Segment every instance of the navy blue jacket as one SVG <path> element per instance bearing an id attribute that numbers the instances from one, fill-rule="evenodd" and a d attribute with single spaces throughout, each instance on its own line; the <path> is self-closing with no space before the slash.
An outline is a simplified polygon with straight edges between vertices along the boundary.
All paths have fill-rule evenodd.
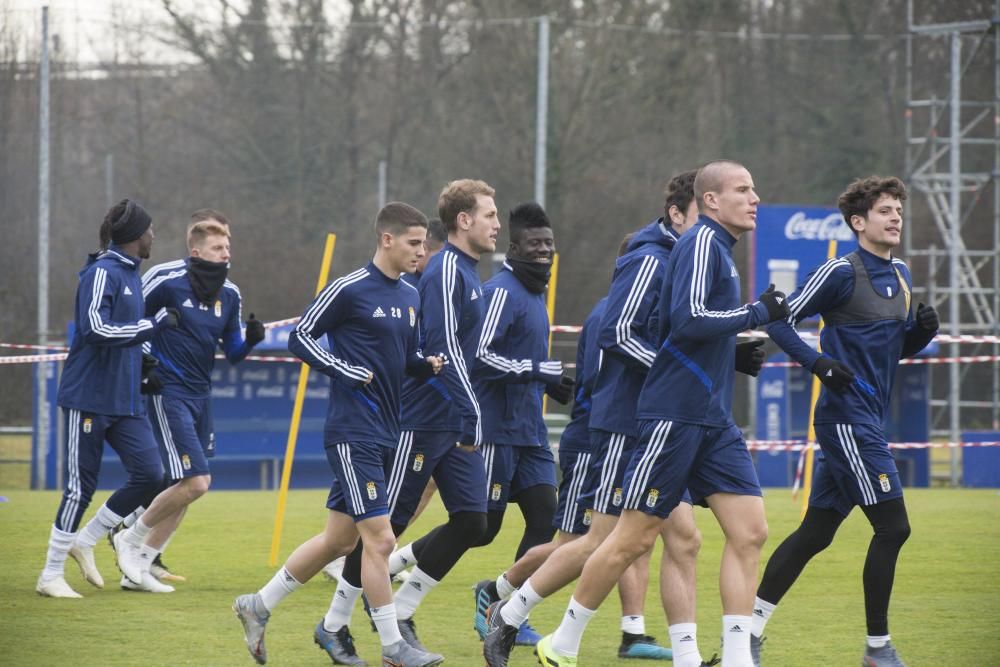
<path id="1" fill-rule="evenodd" d="M 591 396 L 600 363 L 601 352 L 597 343 L 596 330 L 605 311 L 607 300 L 605 296 L 594 307 L 584 322 L 579 335 L 576 359 L 576 392 L 570 420 L 567 424 L 560 438 L 560 452 L 590 452 L 589 428 L 591 409 Z"/>
<path id="2" fill-rule="evenodd" d="M 75 325 L 69 353 L 64 365 L 57 396 L 57 405 L 86 412 L 111 416 L 137 416 L 145 414 L 145 402 L 140 395 L 142 343 L 151 339 L 167 313 L 163 310 L 146 318 L 139 273 L 140 259 L 126 255 L 113 244 L 107 252 L 90 256 L 87 264 L 81 272 L 75 302 Z"/>
<path id="3" fill-rule="evenodd" d="M 832 392 L 823 387 L 814 413 L 814 423 L 838 423 L 865 424 L 882 427 L 899 360 L 917 353 L 928 344 L 936 332 L 923 330 L 916 325 L 911 309 L 906 321 L 888 320 L 824 327 L 821 336 L 822 355 L 837 359 L 852 369 L 859 380 L 844 392 Z M 821 355 L 798 336 L 794 328 L 801 320 L 817 314 L 823 315 L 848 302 L 855 288 L 854 267 L 843 257 L 829 260 L 815 269 L 789 298 L 790 316 L 788 320 L 772 323 L 766 331 L 784 351 L 806 368 L 811 369 Z M 905 263 L 897 259 L 885 260 L 860 248 L 858 252 L 877 294 L 891 297 L 902 289 L 909 295 L 912 279 Z"/>
<path id="4" fill-rule="evenodd" d="M 682 237 L 675 247 L 666 270 L 660 295 L 659 336 L 662 343 L 642 390 L 636 415 L 638 419 L 670 420 L 713 427 L 725 427 L 733 424 L 731 414 L 736 334 L 766 322 L 768 317 L 766 307 L 760 302 L 741 306 L 740 279 L 730 252 L 737 239 L 713 220 L 702 214 L 697 224 Z"/>
<path id="5" fill-rule="evenodd" d="M 417 323 L 420 301 L 417 291 L 403 280 L 386 276 L 372 263 L 330 283 L 313 301 L 289 336 L 288 350 L 317 370 L 331 377 L 331 385 L 324 439 L 326 446 L 347 442 L 368 442 L 394 448 L 398 445 L 401 385 L 404 375 L 410 373 L 423 376 L 430 373 L 430 367 L 420 352 Z M 320 338 L 327 336 L 328 350 L 320 344 Z M 370 372 L 373 376 L 371 382 L 364 384 Z"/>
<path id="6" fill-rule="evenodd" d="M 542 416 L 542 398 L 546 384 L 558 384 L 562 373 L 561 364 L 548 360 L 549 320 L 543 293 L 531 293 L 513 273 L 510 265 L 505 262 L 501 270 L 482 286 L 488 306 L 476 354 L 477 363 L 473 373 L 473 383 L 482 414 L 484 442 L 518 446 L 547 446 L 547 433 Z"/>
<path id="7" fill-rule="evenodd" d="M 227 280 L 212 304 L 200 304 L 194 293 L 187 275 L 188 259 L 183 259 L 154 266 L 143 275 L 142 283 L 147 315 L 163 307 L 174 307 L 180 312 L 180 322 L 177 328 L 159 330 L 152 340 L 149 352 L 159 360 L 158 373 L 163 383 L 162 395 L 190 399 L 208 398 L 211 393 L 211 376 L 215 361 L 215 351 L 220 345 L 230 363 L 235 364 L 243 360 L 250 350 L 244 339 L 241 327 L 242 316 L 240 291 L 235 284 Z"/>
<path id="8" fill-rule="evenodd" d="M 478 446 L 483 443 L 480 407 L 474 391 L 470 372 L 475 362 L 485 311 L 485 302 L 478 274 L 478 261 L 449 243 L 429 260 L 419 283 L 422 310 L 420 320 L 420 335 L 426 355 L 446 355 L 447 362 L 438 375 L 426 381 L 408 380 L 404 385 L 402 424 L 403 430 L 440 431 L 456 432 L 461 443 Z"/>
<path id="9" fill-rule="evenodd" d="M 604 356 L 594 384 L 590 428 L 633 436 L 637 435 L 635 412 L 639 394 L 647 373 L 655 358 L 657 347 L 656 315 L 666 263 L 677 240 L 677 234 L 659 219 L 643 228 L 633 237 L 626 254 L 617 259 L 605 311 L 596 334 Z"/>

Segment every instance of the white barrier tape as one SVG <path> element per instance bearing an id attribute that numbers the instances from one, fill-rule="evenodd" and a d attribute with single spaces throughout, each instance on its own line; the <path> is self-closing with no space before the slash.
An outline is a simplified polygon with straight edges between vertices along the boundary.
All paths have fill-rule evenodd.
<path id="1" fill-rule="evenodd" d="M 0 357 L 0 364 L 8 364 L 31 363 L 50 361 L 58 361 L 65 360 L 69 353 L 54 353 L 56 354 L 38 355 L 23 355 Z"/>
<path id="2" fill-rule="evenodd" d="M 0 343 L 0 348 L 35 350 L 50 350 L 67 351 L 70 349 L 66 346 L 54 345 L 49 345 L 47 346 L 28 344 Z"/>
<path id="3" fill-rule="evenodd" d="M 978 356 L 944 357 L 910 358 L 904 359 L 899 362 L 902 365 L 941 364 L 966 363 L 987 363 L 1000 361 L 1000 355 L 981 355 Z M 762 367 L 798 367 L 801 365 L 796 362 L 765 362 Z"/>
<path id="4" fill-rule="evenodd" d="M 941 448 L 985 447 L 1000 446 L 1000 441 L 985 441 L 983 442 L 911 442 L 889 443 L 890 449 L 918 449 Z M 747 449 L 758 451 L 802 451 L 811 445 L 802 440 L 746 440 Z M 813 443 L 811 447 L 815 450 L 819 450 L 819 445 Z"/>

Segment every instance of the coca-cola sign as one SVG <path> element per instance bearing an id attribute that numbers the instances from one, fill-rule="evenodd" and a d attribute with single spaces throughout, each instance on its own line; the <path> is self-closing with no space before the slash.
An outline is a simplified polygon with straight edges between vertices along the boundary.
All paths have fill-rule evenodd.
<path id="1" fill-rule="evenodd" d="M 853 241 L 855 236 L 839 212 L 831 213 L 823 217 L 809 217 L 805 212 L 800 210 L 793 213 L 787 220 L 784 230 L 785 237 L 789 240 L 838 241 Z"/>

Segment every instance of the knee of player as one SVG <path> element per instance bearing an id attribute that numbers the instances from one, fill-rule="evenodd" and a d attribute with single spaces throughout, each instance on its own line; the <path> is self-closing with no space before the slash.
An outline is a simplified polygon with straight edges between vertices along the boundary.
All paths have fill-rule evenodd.
<path id="1" fill-rule="evenodd" d="M 768 537 L 768 525 L 766 519 L 762 518 L 747 526 L 746 531 L 746 546 L 758 550 L 762 549 Z"/>
<path id="2" fill-rule="evenodd" d="M 488 535 L 487 514 L 480 512 L 457 512 L 450 517 L 449 521 L 453 523 L 457 534 L 462 535 L 467 543 L 471 545 L 478 545 L 488 538 L 491 542 L 496 533 L 492 535 Z"/>
<path id="3" fill-rule="evenodd" d="M 209 490 L 211 482 L 211 475 L 199 475 L 187 479 L 186 484 L 188 488 L 188 493 L 192 501 L 195 500 L 203 495 Z"/>
<path id="4" fill-rule="evenodd" d="M 880 527 L 876 532 L 876 536 L 891 542 L 900 546 L 906 542 L 911 533 L 911 527 L 905 515 L 886 525 Z"/>
<path id="5" fill-rule="evenodd" d="M 135 482 L 151 489 L 155 489 L 158 492 L 165 488 L 164 481 L 164 471 L 162 466 L 157 462 L 155 465 L 149 464 L 143 466 L 134 471 L 132 476 Z"/>
<path id="6" fill-rule="evenodd" d="M 380 557 L 387 559 L 394 549 L 396 542 L 394 535 L 390 528 L 364 537 L 364 550 Z"/>

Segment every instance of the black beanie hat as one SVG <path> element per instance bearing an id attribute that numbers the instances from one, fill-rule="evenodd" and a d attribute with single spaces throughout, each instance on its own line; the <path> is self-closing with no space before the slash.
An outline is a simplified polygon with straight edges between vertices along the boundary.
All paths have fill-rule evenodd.
<path id="1" fill-rule="evenodd" d="M 140 204 L 131 200 L 124 200 L 126 205 L 125 210 L 119 218 L 112 222 L 111 231 L 111 238 L 113 243 L 118 246 L 139 239 L 151 225 L 152 219 Z"/>

